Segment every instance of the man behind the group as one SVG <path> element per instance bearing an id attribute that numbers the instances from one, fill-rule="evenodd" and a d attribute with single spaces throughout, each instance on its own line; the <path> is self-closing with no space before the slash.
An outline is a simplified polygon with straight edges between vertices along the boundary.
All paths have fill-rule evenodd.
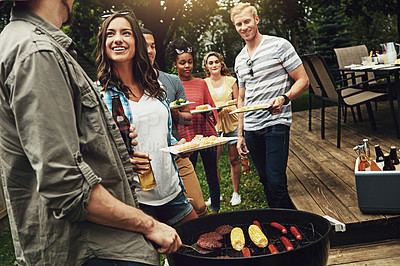
<path id="1" fill-rule="evenodd" d="M 176 162 L 178 166 L 180 175 L 183 181 L 186 191 L 186 197 L 191 199 L 191 203 L 196 212 L 199 217 L 204 216 L 209 214 L 208 209 L 205 203 L 199 182 L 193 166 L 189 158 L 183 158 L 177 157 Z M 166 73 L 157 69 L 155 65 L 156 50 L 156 46 L 153 34 L 149 29 L 142 28 L 142 32 L 147 43 L 149 58 L 157 75 L 158 79 L 162 85 L 166 87 L 167 91 L 167 98 L 172 102 L 180 99 L 187 100 L 185 94 L 184 88 L 182 83 L 178 76 Z M 172 130 L 172 134 L 179 142 L 182 138 L 179 134 L 177 126 L 178 124 L 187 126 L 191 124 L 192 116 L 190 112 L 189 105 L 183 107 L 171 109 L 171 113 L 173 121 Z"/>
<path id="2" fill-rule="evenodd" d="M 286 170 L 289 146 L 289 133 L 292 117 L 290 101 L 298 97 L 308 86 L 308 78 L 301 61 L 291 44 L 285 39 L 261 34 L 258 30 L 259 17 L 255 8 L 249 4 L 240 3 L 231 10 L 231 19 L 237 32 L 245 40 L 246 45 L 237 56 L 235 62 L 235 70 L 239 84 L 239 92 L 238 107 L 270 103 L 272 107 L 267 110 L 249 112 L 239 115 L 238 137 L 237 148 L 240 156 L 250 152 L 252 158 L 260 177 L 260 181 L 263 185 L 269 206 L 273 208 L 295 208 L 288 194 Z M 290 76 L 295 81 L 290 88 Z"/>
<path id="3" fill-rule="evenodd" d="M 16 257 L 19 265 L 98 265 L 106 261 L 118 265 L 159 265 L 159 253 L 171 253 L 179 248 L 181 241 L 174 229 L 157 221 L 137 208 L 132 166 L 121 135 L 110 114 L 102 102 L 94 85 L 75 60 L 76 54 L 72 40 L 58 29 L 72 17 L 71 11 L 74 0 L 30 0 L 16 3 L 11 15 L 11 20 L 0 35 L 0 158 L 3 184 Z M 155 242 L 159 247 L 155 250 L 151 242 Z"/>

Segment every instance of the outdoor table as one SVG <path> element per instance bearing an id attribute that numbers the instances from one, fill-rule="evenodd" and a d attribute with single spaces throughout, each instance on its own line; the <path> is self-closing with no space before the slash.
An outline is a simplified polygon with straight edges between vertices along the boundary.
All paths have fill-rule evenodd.
<path id="1" fill-rule="evenodd" d="M 400 64 L 384 64 L 368 65 L 364 65 L 355 64 L 346 66 L 337 70 L 344 72 L 363 72 L 366 74 L 364 79 L 366 79 L 367 73 L 370 72 L 374 73 L 376 75 L 381 76 L 394 75 L 394 82 L 389 83 L 391 87 L 392 85 L 396 93 L 396 97 L 398 102 L 398 117 L 400 117 Z M 397 138 L 400 138 L 400 132 L 398 123 L 395 124 L 397 134 Z"/>

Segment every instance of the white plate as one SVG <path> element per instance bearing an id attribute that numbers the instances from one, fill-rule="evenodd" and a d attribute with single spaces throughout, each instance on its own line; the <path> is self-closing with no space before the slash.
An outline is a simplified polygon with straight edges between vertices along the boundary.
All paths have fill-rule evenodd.
<path id="1" fill-rule="evenodd" d="M 193 114 L 202 113 L 208 112 L 213 110 L 217 110 L 219 108 L 211 107 L 213 108 L 202 110 L 191 110 L 189 111 Z"/>
<path id="2" fill-rule="evenodd" d="M 239 108 L 229 113 L 229 114 L 238 113 L 250 112 L 255 111 L 267 109 L 271 107 L 271 105 L 269 104 L 265 105 L 249 106 L 244 106 L 247 107 L 251 107 L 245 110 L 241 110 L 241 108 Z"/>
<path id="3" fill-rule="evenodd" d="M 216 108 L 220 109 L 231 106 L 235 105 L 238 103 L 234 103 L 230 104 L 227 104 L 219 106 Z"/>
<path id="4" fill-rule="evenodd" d="M 173 102 L 170 103 L 170 109 L 173 109 L 182 107 L 188 105 L 192 103 L 196 103 L 195 102 L 191 102 L 187 101 L 184 103 L 179 104 L 181 105 L 172 105 Z"/>
<path id="5" fill-rule="evenodd" d="M 352 65 L 344 66 L 344 68 L 350 68 L 350 69 L 355 67 L 362 66 L 359 64 L 350 64 Z"/>
<path id="6" fill-rule="evenodd" d="M 172 146 L 160 149 L 165 152 L 169 152 L 173 154 L 175 154 L 191 152 L 208 148 L 225 144 L 232 140 L 234 140 L 238 138 L 236 137 L 221 137 L 222 139 L 221 141 L 214 143 L 209 144 L 202 146 L 197 147 L 188 149 L 186 150 L 178 151 L 177 147 L 181 146 L 180 145 Z M 182 145 L 184 145 L 183 143 Z"/>

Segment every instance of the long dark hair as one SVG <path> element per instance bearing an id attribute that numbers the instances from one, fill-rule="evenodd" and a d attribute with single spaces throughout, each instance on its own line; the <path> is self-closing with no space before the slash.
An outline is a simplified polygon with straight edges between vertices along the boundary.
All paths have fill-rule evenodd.
<path id="1" fill-rule="evenodd" d="M 98 73 L 97 72 L 97 77 L 104 91 L 106 91 L 109 85 L 116 87 L 120 91 L 124 93 L 127 98 L 130 90 L 122 81 L 117 74 L 117 70 L 113 65 L 112 61 L 106 56 L 106 32 L 109 25 L 114 18 L 121 17 L 125 18 L 131 25 L 135 41 L 135 54 L 132 60 L 133 62 L 133 72 L 132 74 L 139 87 L 143 92 L 151 97 L 155 97 L 164 100 L 166 97 L 166 92 L 158 83 L 156 74 L 153 69 L 147 53 L 147 45 L 133 12 L 125 13 L 120 13 L 116 12 L 104 20 L 101 25 L 98 35 L 96 64 Z"/>

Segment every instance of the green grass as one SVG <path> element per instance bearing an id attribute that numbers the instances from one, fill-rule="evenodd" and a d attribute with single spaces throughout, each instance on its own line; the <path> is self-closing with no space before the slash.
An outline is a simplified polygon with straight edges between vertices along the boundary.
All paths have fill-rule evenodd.
<path id="1" fill-rule="evenodd" d="M 7 229 L 6 227 L 5 231 L 0 234 L 0 265 L 3 266 L 16 265 L 15 260 L 14 249 L 11 236 L 11 233 L 8 227 Z"/>
<path id="2" fill-rule="evenodd" d="M 223 201 L 221 201 L 221 208 L 220 212 L 225 212 L 237 210 L 247 209 L 268 208 L 262 184 L 259 182 L 259 178 L 256 170 L 250 158 L 249 157 L 251 174 L 247 175 L 242 175 L 240 183 L 239 193 L 241 196 L 242 203 L 240 205 L 233 207 L 229 204 L 233 190 L 230 172 L 230 167 L 226 145 L 220 158 L 218 168 L 220 172 L 221 180 L 220 186 L 223 197 Z M 11 237 L 11 232 L 7 228 L 0 236 L 0 266 L 16 265 L 15 260 L 14 250 Z M 199 160 L 196 166 L 196 170 L 205 200 L 209 199 L 208 185 L 206 181 L 203 165 L 199 155 Z M 308 109 L 308 90 L 292 102 L 292 107 L 294 112 Z M 314 99 L 313 100 L 313 108 L 320 108 L 320 102 Z M 161 262 L 163 266 L 164 259 L 161 257 Z"/>
<path id="3" fill-rule="evenodd" d="M 239 193 L 241 196 L 242 203 L 240 205 L 232 207 L 229 202 L 233 192 L 233 188 L 231 178 L 230 167 L 228 155 L 227 146 L 225 145 L 218 164 L 221 179 L 220 186 L 221 194 L 224 198 L 221 202 L 221 207 L 220 212 L 224 212 L 236 210 L 263 208 L 268 208 L 262 184 L 259 182 L 259 178 L 256 170 L 251 158 L 249 158 L 250 168 L 250 174 L 246 175 L 242 174 L 239 189 Z M 208 183 L 207 185 L 203 164 L 201 160 L 201 156 L 199 156 L 195 170 L 198 177 L 205 201 L 209 198 Z M 211 208 L 209 208 L 209 209 L 211 213 Z"/>

